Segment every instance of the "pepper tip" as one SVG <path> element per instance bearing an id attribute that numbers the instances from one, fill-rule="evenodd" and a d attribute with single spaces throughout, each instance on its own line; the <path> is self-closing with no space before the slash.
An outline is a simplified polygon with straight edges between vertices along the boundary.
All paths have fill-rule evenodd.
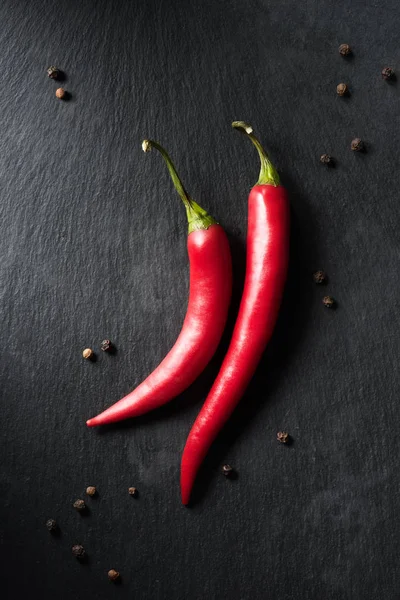
<path id="1" fill-rule="evenodd" d="M 148 139 L 144 139 L 142 143 L 142 148 L 144 152 L 149 152 L 151 149 L 151 144 L 149 140 Z"/>
<path id="2" fill-rule="evenodd" d="M 246 134 L 250 139 L 256 148 L 260 158 L 261 164 L 259 178 L 256 185 L 272 185 L 276 187 L 280 185 L 280 179 L 277 172 L 256 136 L 254 135 L 252 127 L 247 123 L 243 121 L 233 121 L 232 127 Z"/>
<path id="3" fill-rule="evenodd" d="M 253 129 L 252 126 L 247 123 L 243 121 L 235 121 L 232 123 L 232 127 L 238 129 L 242 129 L 245 133 L 249 134 L 253 133 Z"/>

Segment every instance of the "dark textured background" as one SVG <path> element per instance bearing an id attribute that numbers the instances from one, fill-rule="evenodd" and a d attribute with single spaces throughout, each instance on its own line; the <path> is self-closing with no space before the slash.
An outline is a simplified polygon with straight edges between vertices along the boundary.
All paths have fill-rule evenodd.
<path id="1" fill-rule="evenodd" d="M 0 129 L 1 459 L 2 589 L 8 598 L 78 599 L 93 598 L 272 600 L 391 600 L 400 598 L 399 523 L 399 285 L 399 85 L 383 82 L 379 71 L 388 64 L 400 71 L 398 32 L 400 6 L 397 1 L 259 0 L 156 1 L 66 0 L 52 1 L 2 0 L 0 6 Z M 185 214 L 159 155 L 141 153 L 141 139 L 153 136 L 169 149 L 191 194 L 229 231 L 235 267 L 235 291 L 230 328 L 241 293 L 245 252 L 247 194 L 258 175 L 258 158 L 250 143 L 229 127 L 233 119 L 248 119 L 268 148 L 290 192 L 292 208 L 292 259 L 285 300 L 276 334 L 245 398 L 214 447 L 197 482 L 193 509 L 182 508 L 179 495 L 179 458 L 189 430 L 217 370 L 229 337 L 229 328 L 217 357 L 192 389 L 154 414 L 101 431 L 86 429 L 85 420 L 129 391 L 155 367 L 176 339 L 185 312 L 188 283 Z M 92 364 L 81 359 L 83 347 L 98 348 L 102 338 L 111 337 L 119 351 Z M 71 100 L 63 104 L 53 96 L 57 85 L 45 75 L 50 63 L 64 70 Z M 99 487 L 99 498 L 88 501 L 91 513 L 83 519 L 70 507 L 90 483 Z M 317 267 L 326 269 L 331 281 L 325 290 L 313 284 L 311 274 Z M 91 560 L 82 566 L 71 555 L 71 545 L 82 542 Z M 277 429 L 288 429 L 295 441 L 290 449 L 275 442 Z M 366 155 L 352 153 L 348 146 L 355 135 L 369 143 Z M 227 482 L 218 470 L 225 461 L 235 466 L 240 477 Z M 58 519 L 62 534 L 54 539 L 43 526 L 49 516 Z M 339 309 L 330 313 L 320 302 L 327 291 L 338 299 Z M 109 584 L 105 573 L 113 566 L 122 572 L 122 586 Z M 328 169 L 318 162 L 322 151 L 337 157 L 337 169 Z M 336 50 L 343 41 L 354 46 L 354 58 L 345 61 Z M 340 81 L 349 82 L 351 97 L 340 100 L 334 91 Z M 137 501 L 126 493 L 130 484 L 141 490 Z"/>

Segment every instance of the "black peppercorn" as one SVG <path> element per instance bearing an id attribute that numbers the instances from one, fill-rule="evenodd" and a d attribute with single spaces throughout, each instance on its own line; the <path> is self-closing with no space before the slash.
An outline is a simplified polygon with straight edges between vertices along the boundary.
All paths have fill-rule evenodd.
<path id="1" fill-rule="evenodd" d="M 233 476 L 232 475 L 234 471 L 232 467 L 230 465 L 226 464 L 227 465 L 223 465 L 222 470 L 223 475 L 227 477 Z"/>
<path id="2" fill-rule="evenodd" d="M 381 75 L 382 73 L 382 78 L 386 80 L 390 80 L 393 79 L 395 74 L 393 69 L 390 67 L 386 67 L 382 70 Z"/>
<path id="3" fill-rule="evenodd" d="M 334 164 L 334 160 L 333 157 L 328 154 L 322 154 L 320 158 L 320 162 L 327 165 L 331 166 Z"/>
<path id="4" fill-rule="evenodd" d="M 364 147 L 364 142 L 359 138 L 354 138 L 351 143 L 351 150 L 354 151 L 359 152 L 364 150 L 365 146 Z"/>
<path id="5" fill-rule="evenodd" d="M 131 496 L 136 497 L 138 493 L 137 488 L 133 487 L 129 487 L 128 490 L 128 492 Z"/>
<path id="6" fill-rule="evenodd" d="M 49 78 L 53 79 L 57 79 L 59 76 L 59 70 L 54 66 L 50 66 L 47 70 L 47 74 Z"/>
<path id="7" fill-rule="evenodd" d="M 77 499 L 73 504 L 73 506 L 78 512 L 82 512 L 86 510 L 86 506 L 85 502 L 81 499 Z"/>
<path id="8" fill-rule="evenodd" d="M 339 83 L 337 86 L 337 94 L 340 96 L 344 96 L 348 94 L 348 86 L 344 83 Z"/>
<path id="9" fill-rule="evenodd" d="M 349 45 L 345 43 L 339 46 L 339 53 L 343 56 L 347 56 L 351 54 L 351 49 Z"/>
<path id="10" fill-rule="evenodd" d="M 281 431 L 277 433 L 277 440 L 282 443 L 287 444 L 289 441 L 289 434 L 286 432 L 281 432 Z"/>
<path id="11" fill-rule="evenodd" d="M 115 582 L 120 578 L 120 573 L 114 569 L 110 569 L 108 572 L 108 577 L 110 581 Z"/>
<path id="12" fill-rule="evenodd" d="M 58 528 L 58 526 L 55 520 L 53 519 L 49 519 L 46 523 L 46 528 L 51 532 L 55 532 Z"/>
<path id="13" fill-rule="evenodd" d="M 79 559 L 83 559 L 84 558 L 86 554 L 85 550 L 82 545 L 78 544 L 72 547 L 72 555 Z"/>
<path id="14" fill-rule="evenodd" d="M 101 350 L 104 352 L 110 351 L 112 348 L 112 344 L 110 340 L 106 339 L 101 342 Z"/>
<path id="15" fill-rule="evenodd" d="M 322 301 L 325 307 L 330 308 L 334 308 L 336 304 L 336 301 L 330 296 L 324 296 L 323 300 Z"/>
<path id="16" fill-rule="evenodd" d="M 322 284 L 326 282 L 327 277 L 324 271 L 320 270 L 317 271 L 313 273 L 313 278 L 314 282 L 318 284 Z"/>

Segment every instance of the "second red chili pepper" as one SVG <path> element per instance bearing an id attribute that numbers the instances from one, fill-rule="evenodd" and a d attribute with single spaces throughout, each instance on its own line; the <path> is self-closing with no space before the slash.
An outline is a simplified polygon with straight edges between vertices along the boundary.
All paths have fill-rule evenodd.
<path id="1" fill-rule="evenodd" d="M 258 150 L 261 161 L 260 179 L 250 192 L 248 207 L 247 259 L 245 283 L 239 312 L 229 348 L 216 380 L 191 430 L 184 449 L 181 467 L 181 492 L 183 505 L 188 503 L 196 474 L 212 443 L 240 400 L 254 374 L 261 357 L 274 329 L 286 279 L 289 249 L 289 205 L 285 189 L 281 186 L 278 175 L 250 126 L 242 122 L 235 122 L 232 126 L 246 133 Z"/>
<path id="2" fill-rule="evenodd" d="M 145 140 L 142 149 L 147 152 L 152 146 L 160 152 L 165 160 L 174 184 L 185 206 L 189 225 L 189 232 L 187 244 L 190 264 L 190 286 L 188 308 L 181 332 L 173 347 L 161 363 L 137 388 L 99 415 L 87 421 L 88 426 L 102 425 L 141 415 L 164 404 L 181 393 L 192 384 L 211 359 L 220 341 L 226 321 L 230 301 L 232 280 L 230 251 L 228 239 L 222 227 L 188 195 L 167 152 L 156 142 Z"/>

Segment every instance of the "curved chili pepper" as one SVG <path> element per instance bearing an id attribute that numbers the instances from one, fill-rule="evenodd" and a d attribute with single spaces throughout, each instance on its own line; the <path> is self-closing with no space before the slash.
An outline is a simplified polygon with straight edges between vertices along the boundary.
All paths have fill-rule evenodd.
<path id="1" fill-rule="evenodd" d="M 192 384 L 209 362 L 216 350 L 221 338 L 226 321 L 230 301 L 232 282 L 231 256 L 228 239 L 222 227 L 188 195 L 167 152 L 157 142 L 145 140 L 142 147 L 144 151 L 148 151 L 153 147 L 159 151 L 165 160 L 175 187 L 185 206 L 189 225 L 187 246 L 190 264 L 190 284 L 188 308 L 180 335 L 171 350 L 155 370 L 133 391 L 99 415 L 87 421 L 88 426 L 102 425 L 141 415 L 166 403 L 181 393 Z"/>
<path id="2" fill-rule="evenodd" d="M 181 466 L 181 492 L 183 505 L 188 503 L 196 474 L 212 443 L 242 397 L 254 373 L 275 326 L 283 292 L 286 277 L 289 251 L 289 205 L 285 189 L 281 186 L 278 175 L 250 126 L 242 122 L 234 122 L 232 126 L 246 133 L 257 149 L 261 160 L 261 168 L 258 182 L 252 189 L 249 196 L 248 207 L 247 259 L 244 289 L 237 319 L 229 348 L 218 375 L 200 412 L 191 430 L 184 449 Z"/>

